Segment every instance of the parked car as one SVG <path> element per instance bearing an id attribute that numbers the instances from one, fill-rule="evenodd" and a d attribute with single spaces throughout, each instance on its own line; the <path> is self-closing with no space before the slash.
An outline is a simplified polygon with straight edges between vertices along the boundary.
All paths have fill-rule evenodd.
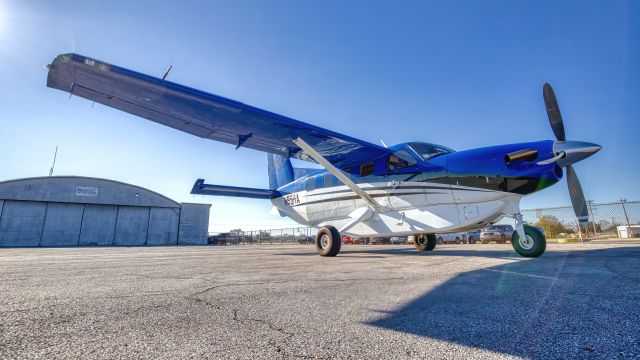
<path id="1" fill-rule="evenodd" d="M 211 245 L 227 245 L 227 241 L 231 238 L 231 234 L 228 232 L 224 233 L 221 233 L 213 235 L 208 235 L 208 244 Z"/>
<path id="2" fill-rule="evenodd" d="M 389 238 L 381 237 L 374 236 L 369 239 L 368 244 L 375 245 L 389 244 L 390 243 L 390 239 Z"/>
<path id="3" fill-rule="evenodd" d="M 352 237 L 348 235 L 343 235 L 342 238 L 342 243 L 345 244 L 353 244 L 354 242 Z"/>
<path id="4" fill-rule="evenodd" d="M 391 237 L 390 239 L 390 243 L 393 244 L 406 244 L 407 242 L 407 236 L 401 236 L 397 237 Z"/>
<path id="5" fill-rule="evenodd" d="M 513 225 L 493 225 L 481 230 L 480 235 L 480 239 L 483 244 L 486 244 L 494 240 L 497 243 L 505 243 L 511 240 L 514 230 Z"/>
<path id="6" fill-rule="evenodd" d="M 313 236 L 302 236 L 297 239 L 297 242 L 300 244 L 311 244 L 315 243 L 315 237 Z"/>
<path id="7" fill-rule="evenodd" d="M 477 229 L 479 230 L 468 231 L 467 234 L 467 242 L 470 244 L 474 244 L 478 241 L 480 240 L 480 236 L 481 230 Z"/>
<path id="8" fill-rule="evenodd" d="M 462 232 L 461 232 L 456 233 L 438 234 L 436 236 L 438 245 L 439 244 L 450 243 L 460 244 L 461 243 L 466 243 L 467 241 L 467 234 Z"/>

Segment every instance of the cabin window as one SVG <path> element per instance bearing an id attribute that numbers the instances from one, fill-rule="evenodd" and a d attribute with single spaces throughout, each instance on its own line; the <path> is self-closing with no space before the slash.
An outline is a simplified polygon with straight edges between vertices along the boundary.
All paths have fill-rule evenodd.
<path id="1" fill-rule="evenodd" d="M 309 178 L 307 181 L 306 191 L 311 191 L 315 189 L 314 184 L 314 180 L 313 178 Z"/>
<path id="2" fill-rule="evenodd" d="M 318 189 L 323 188 L 324 186 L 324 178 L 321 176 L 317 176 L 315 179 L 315 188 Z"/>
<path id="3" fill-rule="evenodd" d="M 361 177 L 372 175 L 374 171 L 374 163 L 372 162 L 371 162 L 361 165 L 360 170 L 360 176 L 363 176 Z"/>
<path id="4" fill-rule="evenodd" d="M 342 185 L 342 183 L 337 177 L 333 176 L 332 179 L 332 186 L 338 186 Z"/>
<path id="5" fill-rule="evenodd" d="M 392 171 L 415 165 L 417 161 L 411 156 L 407 150 L 402 149 L 397 151 L 390 155 L 387 161 L 387 168 Z"/>

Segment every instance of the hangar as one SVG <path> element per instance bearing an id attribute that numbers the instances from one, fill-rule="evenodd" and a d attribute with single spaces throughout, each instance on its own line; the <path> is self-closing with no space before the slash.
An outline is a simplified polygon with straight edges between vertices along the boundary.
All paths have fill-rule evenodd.
<path id="1" fill-rule="evenodd" d="M 207 244 L 210 204 L 179 203 L 148 189 L 112 180 L 74 176 L 51 176 L 20 179 L 0 182 L 0 246 L 76 246 L 192 245 Z"/>

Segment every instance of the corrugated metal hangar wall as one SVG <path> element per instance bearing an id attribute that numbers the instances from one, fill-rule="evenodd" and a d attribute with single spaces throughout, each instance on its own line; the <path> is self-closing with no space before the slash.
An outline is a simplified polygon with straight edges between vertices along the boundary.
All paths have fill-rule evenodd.
<path id="1" fill-rule="evenodd" d="M 68 176 L 56 176 L 13 180 L 0 183 L 0 246 L 60 246 L 91 245 L 98 246 L 121 245 L 189 245 L 207 244 L 207 239 L 210 204 L 179 203 L 147 189 L 111 180 Z"/>

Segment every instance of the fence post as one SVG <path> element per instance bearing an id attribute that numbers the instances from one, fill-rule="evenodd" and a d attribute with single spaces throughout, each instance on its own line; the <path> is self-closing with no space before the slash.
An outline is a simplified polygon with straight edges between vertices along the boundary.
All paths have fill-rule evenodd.
<path id="1" fill-rule="evenodd" d="M 595 222 L 595 216 L 593 212 L 592 203 L 593 205 L 593 200 L 588 200 L 590 201 L 587 201 L 589 212 L 591 214 L 592 224 L 594 235 L 594 237 L 597 236 L 597 232 Z"/>
<path id="2" fill-rule="evenodd" d="M 626 199 L 621 199 L 620 201 L 623 211 L 625 218 L 627 228 L 626 234 L 627 232 L 627 238 L 631 238 L 632 237 L 631 234 L 632 233 L 630 224 L 628 216 L 625 205 L 626 201 L 627 203 Z"/>

